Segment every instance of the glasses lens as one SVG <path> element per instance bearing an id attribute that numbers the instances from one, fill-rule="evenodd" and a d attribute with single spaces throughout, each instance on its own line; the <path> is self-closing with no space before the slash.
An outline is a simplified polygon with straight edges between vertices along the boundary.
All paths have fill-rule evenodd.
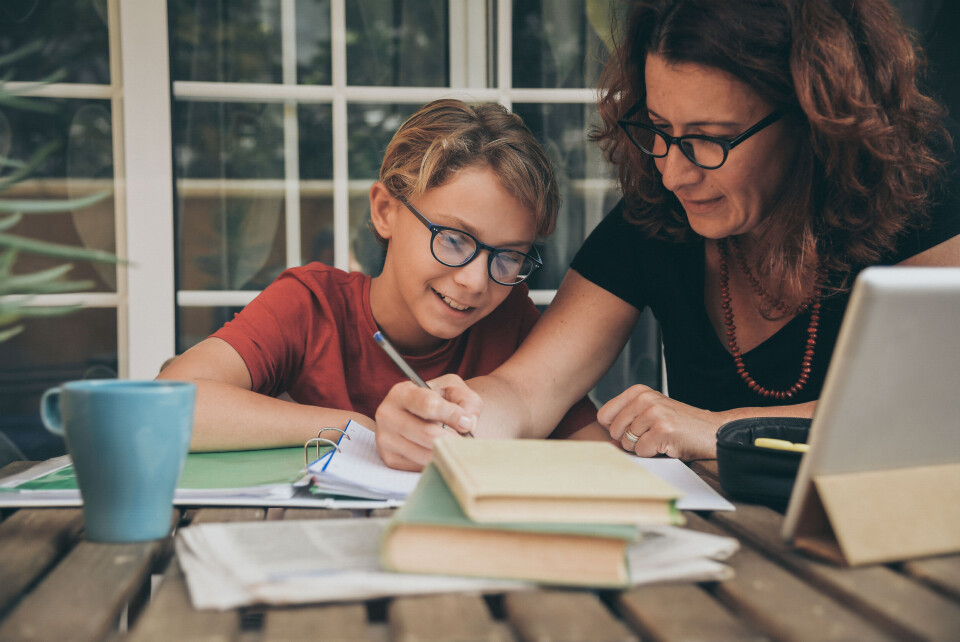
<path id="1" fill-rule="evenodd" d="M 470 261 L 477 251 L 476 241 L 462 232 L 446 229 L 439 232 L 434 236 L 432 248 L 434 255 L 443 263 L 454 267 L 462 265 Z"/>
<path id="2" fill-rule="evenodd" d="M 536 268 L 536 264 L 530 257 L 525 254 L 513 251 L 502 251 L 495 254 L 490 263 L 490 272 L 493 279 L 499 283 L 509 285 L 519 283 L 529 277 Z"/>
<path id="3" fill-rule="evenodd" d="M 633 142 L 644 152 L 655 157 L 661 157 L 666 155 L 667 151 L 667 143 L 665 139 L 655 131 L 636 125 L 627 125 L 624 129 Z"/>
<path id="4" fill-rule="evenodd" d="M 696 138 L 683 139 L 680 144 L 685 155 L 697 164 L 705 168 L 716 168 L 722 165 L 725 159 L 725 150 L 723 146 L 713 141 Z"/>

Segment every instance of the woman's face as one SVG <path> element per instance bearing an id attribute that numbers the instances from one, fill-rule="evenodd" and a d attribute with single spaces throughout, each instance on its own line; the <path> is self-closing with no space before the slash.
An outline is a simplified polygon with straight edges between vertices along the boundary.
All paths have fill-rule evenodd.
<path id="1" fill-rule="evenodd" d="M 753 232 L 769 212 L 778 195 L 794 155 L 795 143 L 788 134 L 784 121 L 780 120 L 760 131 L 731 150 L 723 166 L 713 170 L 702 169 L 687 159 L 676 145 L 671 145 L 667 156 L 655 160 L 663 185 L 677 196 L 685 211 L 691 228 L 702 237 L 716 239 Z M 655 54 L 647 56 L 645 69 L 648 114 L 652 124 L 672 136 L 698 134 L 729 139 L 734 138 L 775 110 L 748 86 L 731 75 L 715 68 L 686 63 L 674 64 Z"/>

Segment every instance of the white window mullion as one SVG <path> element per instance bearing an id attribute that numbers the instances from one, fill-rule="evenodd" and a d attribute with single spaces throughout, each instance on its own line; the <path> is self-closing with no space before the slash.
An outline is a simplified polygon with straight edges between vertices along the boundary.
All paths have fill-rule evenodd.
<path id="1" fill-rule="evenodd" d="M 114 175 L 114 222 L 115 244 L 117 254 L 122 257 L 127 256 L 127 235 L 126 164 L 124 149 L 124 129 L 122 87 L 122 66 L 121 29 L 118 0 L 112 0 L 108 5 L 109 60 L 111 86 L 112 144 Z M 118 265 L 116 269 L 116 286 L 117 290 L 114 302 L 117 318 L 117 338 L 118 378 L 128 378 L 130 374 L 129 280 L 127 268 Z M 84 301 L 85 307 L 92 307 L 93 301 Z"/>
<path id="2" fill-rule="evenodd" d="M 133 264 L 123 269 L 128 273 L 127 301 L 129 324 L 128 348 L 129 360 L 128 376 L 132 378 L 153 378 L 164 360 L 175 354 L 175 283 L 172 151 L 167 15 L 166 1 L 119 0 L 120 31 L 122 59 L 123 182 L 123 209 L 126 213 L 126 252 Z"/>
<path id="3" fill-rule="evenodd" d="M 463 88 L 469 86 L 468 61 L 469 57 L 468 44 L 469 33 L 467 0 L 448 0 L 448 23 L 449 61 L 449 87 L 454 88 Z"/>
<path id="4" fill-rule="evenodd" d="M 347 105 L 344 91 L 347 85 L 346 56 L 346 19 L 345 0 L 331 0 L 331 47 L 332 77 L 334 93 L 332 109 L 333 145 L 333 169 L 334 191 L 333 207 L 334 217 L 334 258 L 335 267 L 349 271 L 349 241 L 348 138 Z"/>
<path id="5" fill-rule="evenodd" d="M 287 100 L 284 105 L 283 128 L 284 132 L 285 208 L 286 266 L 294 266 L 302 264 L 301 249 L 299 174 L 299 132 L 296 101 Z M 283 0 L 281 7 L 282 35 L 282 63 L 283 85 L 295 86 L 297 82 L 296 10 L 294 0 Z"/>
<path id="6" fill-rule="evenodd" d="M 512 0 L 498 0 L 497 13 L 497 86 L 500 92 L 499 102 L 507 108 L 512 110 Z"/>
<path id="7" fill-rule="evenodd" d="M 487 34 L 490 27 L 487 23 L 487 3 L 476 0 L 448 0 L 448 36 L 449 48 L 450 88 L 487 88 Z"/>

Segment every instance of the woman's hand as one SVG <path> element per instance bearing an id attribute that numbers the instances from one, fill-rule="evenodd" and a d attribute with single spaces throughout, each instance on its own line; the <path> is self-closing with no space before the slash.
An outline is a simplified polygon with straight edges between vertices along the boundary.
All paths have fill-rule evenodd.
<path id="1" fill-rule="evenodd" d="M 716 432 L 725 421 L 725 417 L 720 413 L 703 410 L 678 402 L 644 385 L 634 385 L 606 403 L 598 412 L 598 421 L 623 448 L 645 458 L 663 454 L 686 461 L 697 459 L 716 458 Z M 628 432 L 638 439 L 629 438 Z"/>
<path id="2" fill-rule="evenodd" d="M 464 433 L 472 431 L 477 425 L 482 403 L 480 396 L 470 388 L 459 376 L 448 374 L 428 382 L 431 389 L 424 389 L 410 382 L 402 382 L 394 385 L 376 412 L 376 440 L 379 454 L 388 466 L 399 469 L 419 471 L 430 461 L 433 441 L 446 431 Z"/>

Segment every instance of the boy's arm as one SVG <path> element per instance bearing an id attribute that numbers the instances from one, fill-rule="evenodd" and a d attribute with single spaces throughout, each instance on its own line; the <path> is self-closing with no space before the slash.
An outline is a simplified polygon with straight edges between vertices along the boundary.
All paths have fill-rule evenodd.
<path id="1" fill-rule="evenodd" d="M 157 378 L 191 381 L 198 385 L 191 450 L 200 451 L 251 449 L 302 445 L 324 427 L 343 428 L 351 418 L 372 430 L 376 429 L 373 419 L 358 413 L 299 404 L 263 395 L 251 390 L 252 383 L 246 364 L 234 348 L 227 341 L 209 337 L 175 359 L 164 368 Z"/>
<path id="2" fill-rule="evenodd" d="M 620 448 L 620 443 L 612 439 L 606 429 L 596 421 L 586 425 L 563 438 L 573 440 L 608 441 Z"/>

